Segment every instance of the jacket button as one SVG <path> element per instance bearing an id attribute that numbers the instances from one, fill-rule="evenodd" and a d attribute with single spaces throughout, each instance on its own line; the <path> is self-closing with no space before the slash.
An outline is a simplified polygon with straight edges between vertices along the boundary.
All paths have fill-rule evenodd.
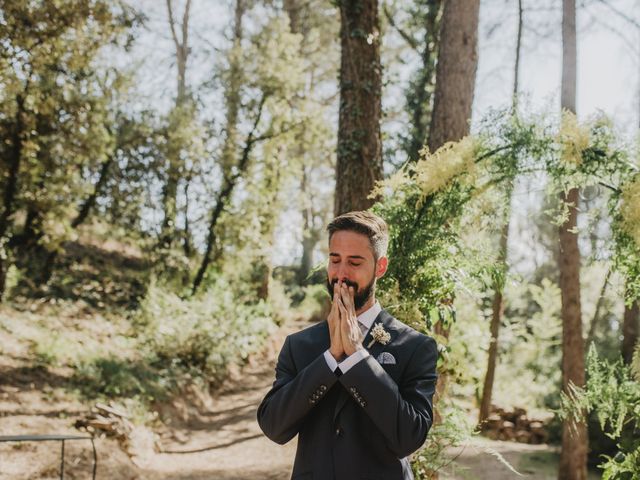
<path id="1" fill-rule="evenodd" d="M 339 426 L 337 426 L 335 432 L 336 436 L 340 437 L 341 436 L 343 435 L 343 429 Z"/>

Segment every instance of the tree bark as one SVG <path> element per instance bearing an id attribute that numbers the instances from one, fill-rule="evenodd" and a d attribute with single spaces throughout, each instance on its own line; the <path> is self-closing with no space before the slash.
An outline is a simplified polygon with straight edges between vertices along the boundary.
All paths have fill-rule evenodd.
<path id="1" fill-rule="evenodd" d="M 585 381 L 584 344 L 582 334 L 581 304 L 580 295 L 580 254 L 578 246 L 577 235 L 572 230 L 576 228 L 577 220 L 579 192 L 575 188 L 562 195 L 562 201 L 571 204 L 568 222 L 560 227 L 560 252 L 559 259 L 560 285 L 562 304 L 561 312 L 563 328 L 562 349 L 562 389 L 565 394 L 569 393 L 571 384 L 582 387 Z M 562 447 L 558 480 L 586 480 L 587 445 L 588 440 L 585 422 L 576 422 L 572 425 L 572 420 L 565 420 L 562 429 Z"/>
<path id="2" fill-rule="evenodd" d="M 432 153 L 448 141 L 458 141 L 469 133 L 469 123 L 471 116 L 478 58 L 477 53 L 477 35 L 479 8 L 479 0 L 447 0 L 445 4 L 441 22 L 440 47 L 436 72 L 436 83 L 433 112 L 430 126 L 428 147 Z"/>
<path id="3" fill-rule="evenodd" d="M 630 365 L 633 356 L 634 350 L 640 336 L 640 304 L 636 301 L 630 306 L 625 305 L 622 330 L 623 335 L 622 346 L 622 356 L 625 364 Z"/>
<path id="4" fill-rule="evenodd" d="M 382 179 L 382 143 L 380 129 L 381 107 L 381 90 L 380 35 L 377 0 L 339 0 L 341 23 L 340 35 L 341 41 L 340 100 L 334 212 L 336 216 L 349 211 L 367 209 L 375 202 L 368 197 L 376 181 Z"/>
<path id="5" fill-rule="evenodd" d="M 519 76 L 521 53 L 522 36 L 524 15 L 523 8 L 523 0 L 518 0 L 518 23 L 516 45 L 516 53 L 514 71 L 513 96 L 512 103 L 512 111 L 517 114 L 519 83 Z"/>
<path id="6" fill-rule="evenodd" d="M 164 217 L 161 229 L 160 244 L 163 248 L 169 247 L 176 230 L 177 202 L 178 186 L 182 172 L 183 162 L 177 153 L 174 158 L 168 158 L 168 168 L 166 182 L 163 189 L 163 197 Z M 180 108 L 186 101 L 186 70 L 189 51 L 188 42 L 188 25 L 191 0 L 186 2 L 181 25 L 181 40 L 176 31 L 172 5 L 172 0 L 166 0 L 169 24 L 175 47 L 177 70 L 177 87 L 176 108 Z"/>
<path id="7" fill-rule="evenodd" d="M 504 286 L 504 279 L 499 282 L 495 282 L 493 286 L 494 290 L 494 296 L 492 304 L 492 317 L 490 327 L 491 338 L 488 353 L 487 369 L 483 386 L 482 397 L 479 414 L 479 424 L 483 423 L 488 417 L 490 413 L 495 372 L 497 361 L 499 332 L 504 310 L 503 294 Z M 505 222 L 502 228 L 500 240 L 498 261 L 506 277 L 508 269 L 507 258 L 507 252 L 509 235 L 511 202 L 512 189 L 510 187 L 506 194 L 508 200 L 508 204 L 505 213 Z"/>
<path id="8" fill-rule="evenodd" d="M 584 343 L 582 332 L 581 301 L 580 296 L 580 253 L 578 245 L 578 237 L 575 231 L 577 224 L 579 193 L 577 187 L 561 194 L 561 201 L 569 204 L 569 218 L 559 229 L 559 241 L 560 245 L 559 264 L 561 298 L 562 304 L 561 313 L 563 329 L 562 350 L 562 390 L 567 395 L 571 384 L 581 387 L 585 384 Z M 576 65 L 577 61 L 576 20 L 575 0 L 563 0 L 562 36 L 563 42 L 563 52 L 561 98 L 561 108 L 576 113 Z M 558 476 L 559 480 L 585 480 L 587 475 L 587 461 L 588 439 L 586 423 L 564 420 L 562 428 L 562 446 Z"/>
<path id="9" fill-rule="evenodd" d="M 7 235 L 11 218 L 14 212 L 14 202 L 18 187 L 18 176 L 22 153 L 22 138 L 24 121 L 23 117 L 24 109 L 24 96 L 20 93 L 16 98 L 17 107 L 13 129 L 11 137 L 11 146 L 9 153 L 7 164 L 7 178 L 6 183 L 3 187 L 3 209 L 0 218 L 0 302 L 2 301 L 6 285 L 6 276 L 8 268 L 8 264 L 6 256 L 3 251 L 6 248 L 8 241 Z"/>

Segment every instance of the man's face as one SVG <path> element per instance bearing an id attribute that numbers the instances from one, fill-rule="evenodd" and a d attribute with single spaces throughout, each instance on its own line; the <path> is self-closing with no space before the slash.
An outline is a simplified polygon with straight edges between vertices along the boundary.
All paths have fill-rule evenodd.
<path id="1" fill-rule="evenodd" d="M 376 263 L 368 237 L 354 231 L 338 231 L 333 234 L 329 243 L 329 261 L 327 269 L 327 288 L 332 297 L 334 285 L 340 280 L 353 287 L 355 292 L 354 301 L 356 311 L 360 310 L 374 294 L 376 279 L 382 275 L 386 269 L 386 258 L 381 258 Z"/>

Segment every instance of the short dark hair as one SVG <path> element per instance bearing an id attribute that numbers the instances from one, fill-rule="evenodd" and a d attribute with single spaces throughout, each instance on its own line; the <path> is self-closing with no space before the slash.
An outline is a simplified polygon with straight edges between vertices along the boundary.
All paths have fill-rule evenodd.
<path id="1" fill-rule="evenodd" d="M 388 236 L 388 227 L 385 221 L 380 217 L 368 211 L 353 211 L 341 215 L 335 218 L 328 224 L 329 242 L 336 231 L 351 231 L 362 234 L 368 237 L 376 262 L 380 258 L 386 255 L 389 241 Z"/>

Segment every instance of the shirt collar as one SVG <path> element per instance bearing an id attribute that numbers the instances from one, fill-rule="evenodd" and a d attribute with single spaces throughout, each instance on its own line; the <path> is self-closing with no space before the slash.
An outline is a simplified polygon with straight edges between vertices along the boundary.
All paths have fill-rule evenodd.
<path id="1" fill-rule="evenodd" d="M 376 301 L 374 305 L 364 312 L 357 316 L 357 320 L 368 329 L 370 329 L 374 321 L 382 309 L 378 301 Z"/>

